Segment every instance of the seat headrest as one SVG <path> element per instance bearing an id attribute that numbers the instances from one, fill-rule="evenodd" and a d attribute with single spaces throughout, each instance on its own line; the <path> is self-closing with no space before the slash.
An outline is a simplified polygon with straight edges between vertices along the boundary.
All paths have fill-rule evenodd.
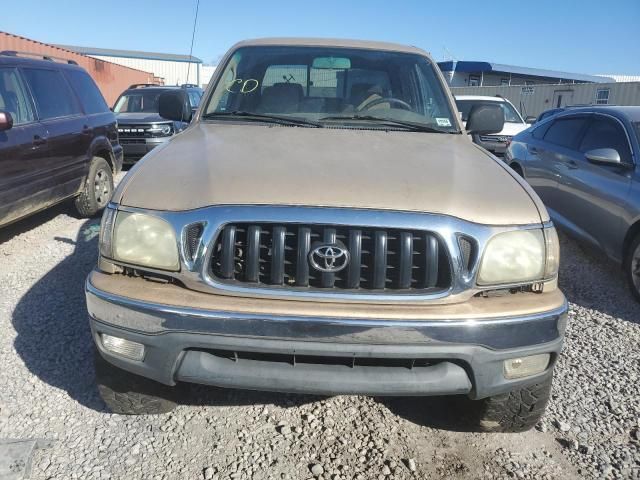
<path id="1" fill-rule="evenodd" d="M 264 112 L 279 113 L 284 113 L 297 111 L 298 105 L 304 94 L 302 85 L 295 83 L 277 83 L 266 88 L 262 93 L 262 97 L 259 109 Z"/>

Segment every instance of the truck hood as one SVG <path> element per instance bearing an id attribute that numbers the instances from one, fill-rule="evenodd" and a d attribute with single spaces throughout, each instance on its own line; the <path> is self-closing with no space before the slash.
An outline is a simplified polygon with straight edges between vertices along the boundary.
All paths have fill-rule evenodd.
<path id="1" fill-rule="evenodd" d="M 146 123 L 155 122 L 160 122 L 167 123 L 168 121 L 160 116 L 158 113 L 146 112 L 120 113 L 116 115 L 118 123 L 123 125 L 128 124 Z"/>
<path id="2" fill-rule="evenodd" d="M 470 142 L 466 135 L 372 130 L 303 128 L 299 127 L 209 123 L 197 123 L 150 153 L 130 171 L 113 196 L 120 205 L 147 209 L 180 211 L 215 205 L 285 205 L 342 207 L 440 213 L 483 224 L 506 225 L 539 223 L 549 218 L 534 192 L 506 166 Z"/>

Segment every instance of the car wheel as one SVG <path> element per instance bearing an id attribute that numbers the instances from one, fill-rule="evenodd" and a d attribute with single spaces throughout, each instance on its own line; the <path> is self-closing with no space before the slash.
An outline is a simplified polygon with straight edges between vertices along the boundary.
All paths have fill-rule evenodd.
<path id="1" fill-rule="evenodd" d="M 114 187 L 112 171 L 110 166 L 105 159 L 98 157 L 93 157 L 91 161 L 88 175 L 83 189 L 79 195 L 75 198 L 75 206 L 79 214 L 83 217 L 93 217 L 108 204 L 114 191 Z"/>
<path id="2" fill-rule="evenodd" d="M 173 410 L 176 405 L 174 400 L 175 392 L 172 388 L 154 381 L 131 373 L 118 368 L 108 363 L 96 350 L 95 355 L 95 375 L 99 394 L 110 411 L 117 414 L 130 415 L 159 414 L 167 413 Z"/>
<path id="3" fill-rule="evenodd" d="M 633 240 L 626 254 L 623 266 L 625 276 L 630 289 L 636 300 L 640 301 L 640 233 Z"/>
<path id="4" fill-rule="evenodd" d="M 477 423 L 480 431 L 489 432 L 521 432 L 529 430 L 536 425 L 543 415 L 550 396 L 553 376 L 543 382 L 484 399 L 479 401 Z"/>

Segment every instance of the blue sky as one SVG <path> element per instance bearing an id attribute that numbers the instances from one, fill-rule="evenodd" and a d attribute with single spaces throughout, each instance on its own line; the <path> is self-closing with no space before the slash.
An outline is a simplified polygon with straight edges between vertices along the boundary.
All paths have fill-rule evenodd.
<path id="1" fill-rule="evenodd" d="M 431 52 L 437 61 L 452 57 L 459 60 L 480 60 L 581 73 L 608 74 L 640 74 L 640 0 L 619 0 L 604 2 L 600 0 L 458 1 L 397 0 L 341 1 L 327 0 L 312 2 L 281 0 L 268 2 L 252 0 L 218 1 L 202 0 L 193 53 L 208 63 L 215 62 L 235 41 L 263 36 L 317 36 L 384 40 L 419 46 Z M 0 17 L 0 30 L 21 35 L 45 42 L 173 53 L 188 53 L 196 0 L 110 0 L 104 3 L 81 0 L 4 0 Z"/>

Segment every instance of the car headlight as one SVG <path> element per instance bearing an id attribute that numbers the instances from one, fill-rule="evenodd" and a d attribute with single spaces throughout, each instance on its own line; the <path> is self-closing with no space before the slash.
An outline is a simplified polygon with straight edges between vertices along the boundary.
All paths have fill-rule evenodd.
<path id="1" fill-rule="evenodd" d="M 477 284 L 482 285 L 489 285 L 512 284 L 539 281 L 552 278 L 557 274 L 559 262 L 559 247 L 557 234 L 554 227 L 545 229 L 519 230 L 499 234 L 490 239 L 485 249 L 479 270 Z"/>
<path id="2" fill-rule="evenodd" d="M 175 231 L 171 225 L 161 218 L 150 215 L 106 209 L 103 218 L 103 223 L 101 235 L 100 251 L 103 256 L 130 264 L 154 268 L 175 271 L 179 269 L 178 249 Z"/>
<path id="3" fill-rule="evenodd" d="M 155 124 L 147 130 L 153 135 L 156 136 L 169 136 L 173 134 L 173 128 L 171 124 Z"/>

